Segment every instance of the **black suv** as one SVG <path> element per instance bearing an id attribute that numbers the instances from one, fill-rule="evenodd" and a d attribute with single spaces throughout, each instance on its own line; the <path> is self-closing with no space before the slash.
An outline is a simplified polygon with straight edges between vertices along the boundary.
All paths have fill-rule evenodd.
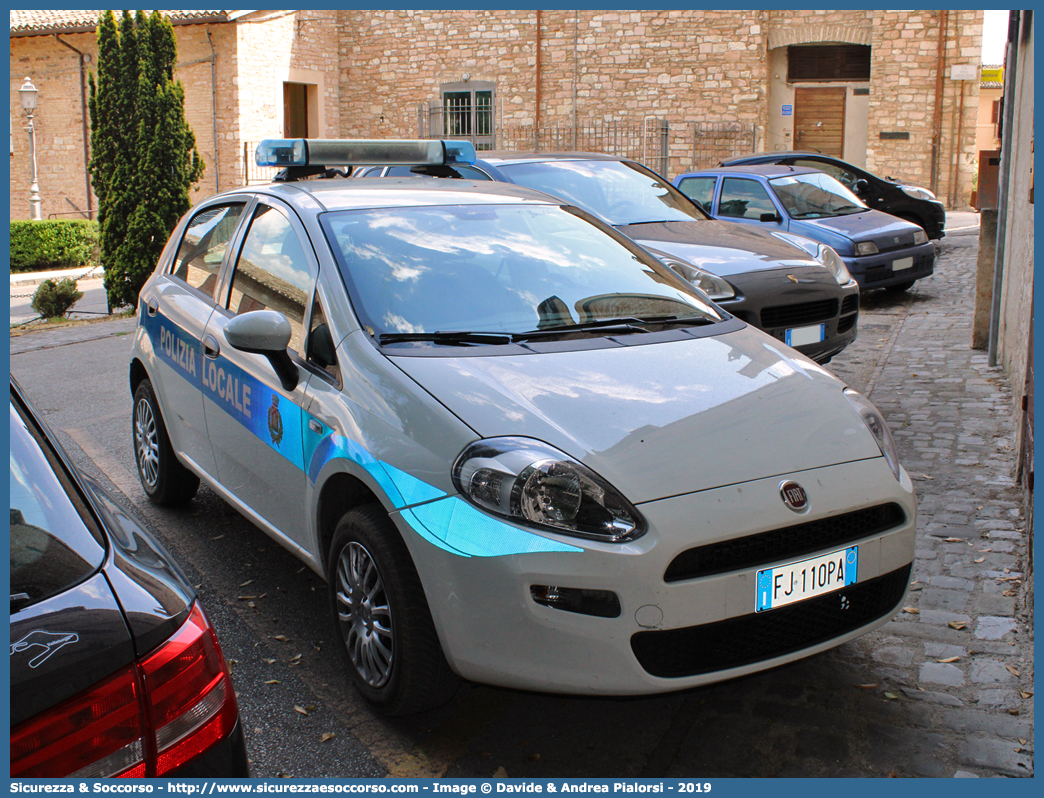
<path id="1" fill-rule="evenodd" d="M 921 226 L 930 239 L 941 239 L 945 234 L 945 208 L 929 189 L 901 183 L 890 177 L 882 178 L 844 161 L 822 153 L 785 151 L 734 157 L 720 162 L 722 167 L 761 164 L 777 164 L 809 167 L 825 172 L 839 181 L 859 196 L 870 208 L 888 213 Z"/>

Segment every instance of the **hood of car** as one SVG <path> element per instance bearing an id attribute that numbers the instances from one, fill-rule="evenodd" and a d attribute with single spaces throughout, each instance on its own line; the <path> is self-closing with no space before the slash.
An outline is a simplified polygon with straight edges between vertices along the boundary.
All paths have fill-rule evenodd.
<path id="1" fill-rule="evenodd" d="M 808 252 L 785 240 L 757 227 L 732 222 L 710 221 L 670 221 L 618 226 L 620 231 L 648 249 L 675 256 L 717 275 L 725 277 L 729 275 L 770 269 L 787 268 L 814 263 Z"/>
<path id="2" fill-rule="evenodd" d="M 884 249 L 883 244 L 890 248 L 900 244 L 913 246 L 917 226 L 889 214 L 872 209 L 864 212 L 845 216 L 813 219 L 792 220 L 790 227 L 791 232 L 822 240 L 824 235 L 840 235 L 854 242 L 873 241 Z"/>
<path id="3" fill-rule="evenodd" d="M 392 357 L 394 362 L 482 437 L 523 436 L 543 440 L 586 464 L 636 503 L 881 455 L 876 443 L 843 394 L 843 385 L 826 371 L 751 327 L 731 333 L 667 343 L 633 345 L 525 355 L 454 357 Z"/>

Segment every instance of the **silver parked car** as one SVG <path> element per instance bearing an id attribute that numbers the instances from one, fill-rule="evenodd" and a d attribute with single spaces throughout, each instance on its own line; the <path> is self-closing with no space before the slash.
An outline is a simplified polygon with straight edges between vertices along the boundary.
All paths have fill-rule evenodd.
<path id="1" fill-rule="evenodd" d="M 191 500 L 201 480 L 329 582 L 329 608 L 349 674 L 361 694 L 384 713 L 401 714 L 432 707 L 450 698 L 460 677 L 497 685 L 554 692 L 610 695 L 662 693 L 751 673 L 836 646 L 885 623 L 902 603 L 913 561 L 917 504 L 885 420 L 870 403 L 808 358 L 726 311 L 635 242 L 583 210 L 522 186 L 464 180 L 345 180 L 327 167 L 363 162 L 452 164 L 475 158 L 470 145 L 439 141 L 386 143 L 280 140 L 261 143 L 258 163 L 287 166 L 279 181 L 211 196 L 183 217 L 142 293 L 130 367 L 136 457 L 143 488 L 159 504 Z"/>

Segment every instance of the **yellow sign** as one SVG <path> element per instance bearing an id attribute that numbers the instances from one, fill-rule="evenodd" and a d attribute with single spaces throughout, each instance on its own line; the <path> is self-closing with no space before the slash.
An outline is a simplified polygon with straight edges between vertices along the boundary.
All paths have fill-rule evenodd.
<path id="1" fill-rule="evenodd" d="M 1002 66 L 1001 68 L 985 68 L 981 69 L 981 82 L 995 82 L 1002 83 L 1004 70 Z"/>

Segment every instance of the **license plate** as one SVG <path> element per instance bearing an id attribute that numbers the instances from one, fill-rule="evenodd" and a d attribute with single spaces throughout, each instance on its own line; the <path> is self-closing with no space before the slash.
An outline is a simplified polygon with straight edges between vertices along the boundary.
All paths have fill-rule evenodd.
<path id="1" fill-rule="evenodd" d="M 825 338 L 825 324 L 810 326 L 785 330 L 785 343 L 790 346 L 797 346 L 822 342 Z"/>
<path id="2" fill-rule="evenodd" d="M 836 590 L 857 582 L 858 547 L 854 546 L 814 558 L 758 571 L 756 581 L 756 612 L 773 609 Z"/>
<path id="3" fill-rule="evenodd" d="M 914 260 L 912 256 L 892 261 L 892 267 L 893 271 L 901 271 L 912 267 Z"/>

